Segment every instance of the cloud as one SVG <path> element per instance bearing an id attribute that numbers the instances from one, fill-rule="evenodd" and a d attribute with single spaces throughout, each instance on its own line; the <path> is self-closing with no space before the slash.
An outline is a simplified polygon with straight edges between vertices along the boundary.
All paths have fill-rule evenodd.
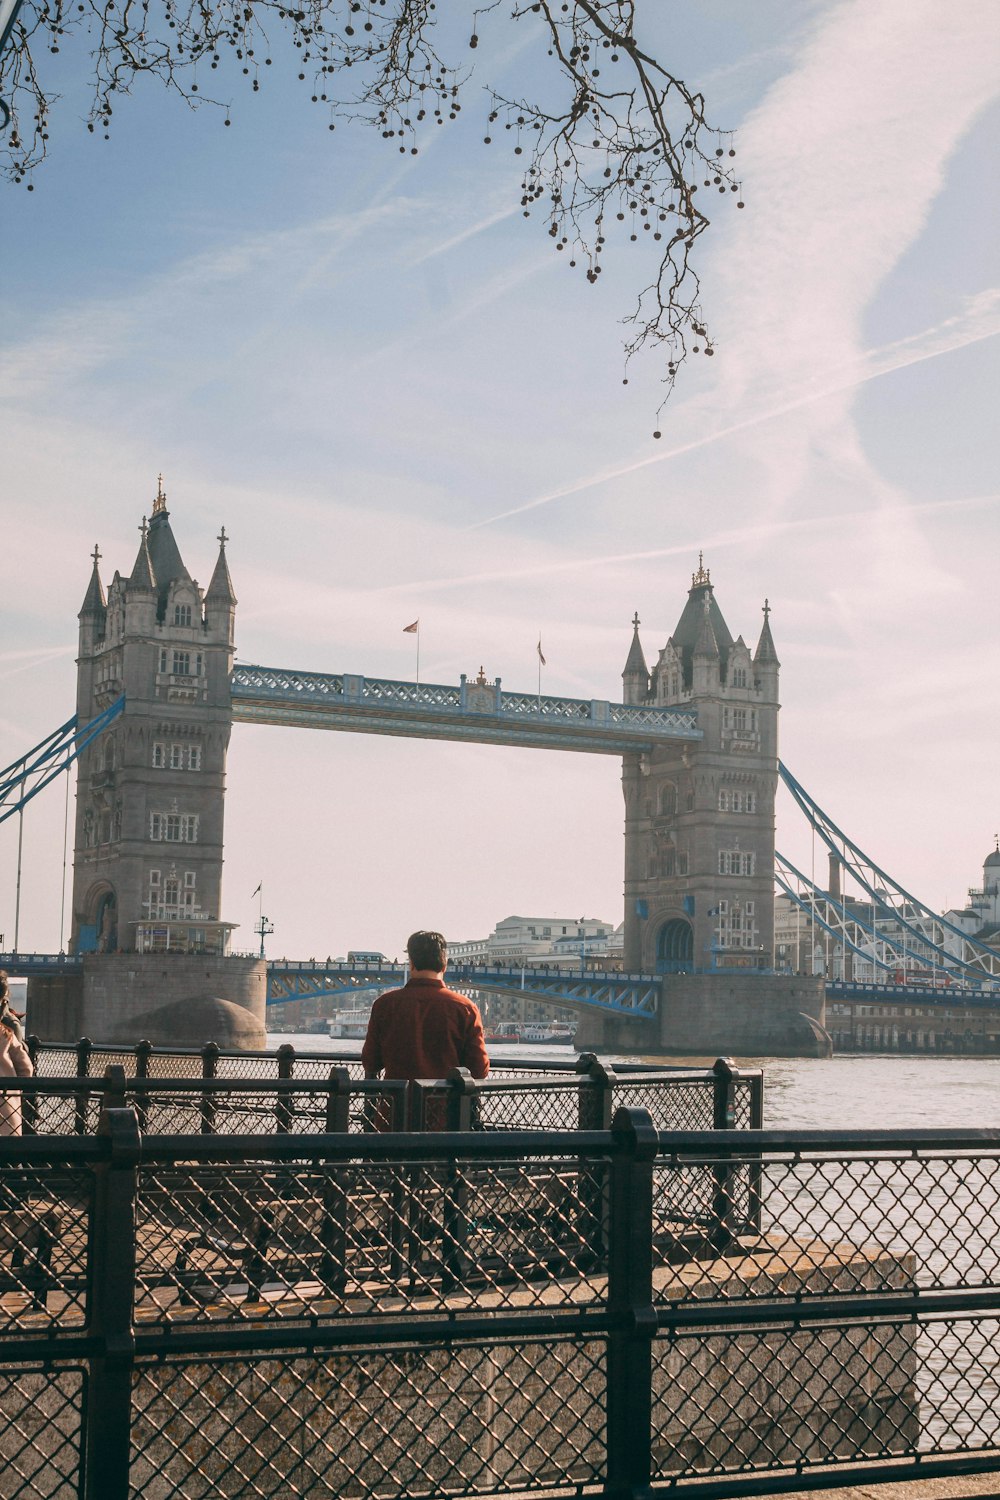
<path id="1" fill-rule="evenodd" d="M 725 440 L 841 392 L 852 390 L 866 383 L 909 366 L 944 355 L 1000 334 L 1000 291 L 991 290 L 970 298 L 964 312 L 920 333 L 857 356 L 838 371 L 827 372 L 827 383 L 794 396 L 790 385 L 778 400 L 734 422 L 631 462 L 603 470 L 471 524 L 468 529 L 477 530 L 625 476 Z"/>

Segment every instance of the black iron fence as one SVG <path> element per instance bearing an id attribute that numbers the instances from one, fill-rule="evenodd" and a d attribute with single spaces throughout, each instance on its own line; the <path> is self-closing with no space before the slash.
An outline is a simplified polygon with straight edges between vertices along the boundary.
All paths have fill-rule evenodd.
<path id="1" fill-rule="evenodd" d="M 23 1090 L 23 1120 L 26 1133 L 89 1133 L 95 1130 L 108 1077 L 115 1079 L 116 1103 L 135 1103 L 143 1131 L 159 1133 L 212 1132 L 237 1133 L 363 1130 L 377 1123 L 394 1128 L 441 1128 L 456 1088 L 467 1104 L 451 1117 L 451 1129 L 607 1129 L 617 1107 L 647 1108 L 657 1129 L 761 1128 L 763 1122 L 763 1071 L 737 1068 L 729 1059 L 719 1059 L 713 1068 L 668 1068 L 604 1063 L 592 1053 L 581 1054 L 572 1068 L 560 1065 L 496 1068 L 486 1080 L 421 1080 L 411 1086 L 363 1079 L 359 1058 L 299 1053 L 288 1044 L 271 1054 L 222 1053 L 215 1044 L 182 1052 L 153 1049 L 147 1042 L 130 1049 L 95 1046 L 85 1039 L 73 1047 L 43 1046 L 31 1037 L 28 1045 L 36 1067 L 36 1080 Z"/>
<path id="2" fill-rule="evenodd" d="M 995 1468 L 1000 1466 L 1000 1132 L 658 1132 L 646 1110 L 619 1108 L 610 1129 L 143 1135 L 134 1108 L 108 1107 L 96 1135 L 0 1139 L 0 1452 L 5 1498 L 332 1497 L 503 1496 L 536 1492 L 729 1496 Z M 469 1096 L 453 1090 L 452 1112 Z"/>

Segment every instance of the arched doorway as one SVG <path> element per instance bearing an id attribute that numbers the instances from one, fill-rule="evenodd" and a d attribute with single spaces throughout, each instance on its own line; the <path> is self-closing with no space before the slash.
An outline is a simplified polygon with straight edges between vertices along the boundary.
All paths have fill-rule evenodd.
<path id="1" fill-rule="evenodd" d="M 114 890 L 109 890 L 102 895 L 97 906 L 94 929 L 95 933 L 96 951 L 100 953 L 115 952 L 118 946 L 117 925 L 117 898 Z"/>
<path id="2" fill-rule="evenodd" d="M 657 935 L 656 958 L 656 973 L 693 973 L 693 934 L 691 924 L 683 919 L 672 919 L 661 927 Z"/>

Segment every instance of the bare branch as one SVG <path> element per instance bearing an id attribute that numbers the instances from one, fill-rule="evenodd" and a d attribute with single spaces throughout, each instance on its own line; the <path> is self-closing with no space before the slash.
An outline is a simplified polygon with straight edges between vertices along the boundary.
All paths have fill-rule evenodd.
<path id="1" fill-rule="evenodd" d="M 472 15 L 471 50 L 480 48 L 479 28 L 505 9 L 516 24 L 532 27 L 551 60 L 544 98 L 509 97 L 492 89 L 486 143 L 508 136 L 516 155 L 525 157 L 520 203 L 525 217 L 541 214 L 556 248 L 593 283 L 600 277 L 612 240 L 646 246 L 652 270 L 630 316 L 625 363 L 645 347 L 663 347 L 667 394 L 687 354 L 714 350 L 698 305 L 699 283 L 691 252 L 707 227 L 709 194 L 738 194 L 731 139 L 706 124 L 703 98 L 641 46 L 635 34 L 636 0 L 486 0 Z M 278 48 L 298 53 L 298 79 L 311 88 L 311 100 L 326 110 L 331 131 L 339 121 L 372 125 L 401 152 L 417 154 L 420 128 L 456 119 L 473 69 L 444 62 L 436 49 L 440 20 L 434 0 L 304 0 L 178 0 L 25 0 L 0 65 L 0 94 L 11 106 L 11 128 L 0 140 L 0 171 L 12 181 L 27 184 L 46 156 L 54 97 L 44 90 L 44 55 L 72 42 L 89 50 L 92 90 L 87 128 L 108 135 L 119 98 L 130 94 L 138 78 L 149 74 L 194 108 L 206 103 L 229 113 L 209 76 L 234 61 L 253 91 L 258 91 Z"/>

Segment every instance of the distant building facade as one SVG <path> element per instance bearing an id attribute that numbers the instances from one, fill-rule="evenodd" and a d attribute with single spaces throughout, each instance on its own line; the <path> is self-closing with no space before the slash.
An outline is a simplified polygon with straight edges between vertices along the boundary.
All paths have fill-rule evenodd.
<path id="1" fill-rule="evenodd" d="M 502 965 L 541 964 L 550 967 L 579 967 L 581 961 L 591 965 L 620 967 L 623 933 L 622 927 L 599 919 L 556 917 L 525 917 L 513 915 L 499 921 L 489 936 L 482 939 L 449 943 L 449 958 L 454 963 L 494 963 Z"/>
<path id="2" fill-rule="evenodd" d="M 623 758 L 625 813 L 625 892 L 624 965 L 627 970 L 670 974 L 769 969 L 774 959 L 774 805 L 778 774 L 779 669 L 765 600 L 763 626 L 753 652 L 740 635 L 734 640 L 716 600 L 710 575 L 700 560 L 678 622 L 651 670 L 646 663 L 635 616 L 631 646 L 622 675 L 624 703 L 695 708 L 703 740 L 679 742 Z"/>
<path id="3" fill-rule="evenodd" d="M 72 950 L 87 953 L 227 953 L 231 926 L 221 919 L 225 775 L 232 720 L 230 693 L 236 601 L 226 559 L 224 529 L 210 584 L 204 592 L 186 569 L 173 535 L 161 481 L 148 525 L 144 516 L 136 560 L 127 578 L 116 571 L 106 594 L 95 547 L 92 574 L 79 617 L 77 712 L 82 725 L 125 693 L 125 712 L 80 757 L 75 827 Z"/>

